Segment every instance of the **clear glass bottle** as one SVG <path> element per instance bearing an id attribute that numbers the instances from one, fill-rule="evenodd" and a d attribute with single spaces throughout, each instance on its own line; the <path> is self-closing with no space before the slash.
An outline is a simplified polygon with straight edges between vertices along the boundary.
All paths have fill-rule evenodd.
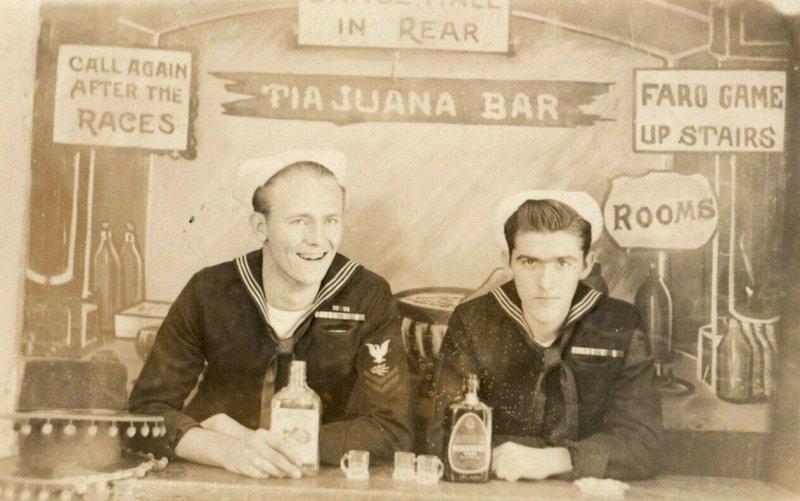
<path id="1" fill-rule="evenodd" d="M 669 362 L 672 358 L 672 312 L 669 292 L 663 280 L 658 274 L 656 265 L 651 263 L 648 277 L 636 292 L 634 303 L 646 326 L 655 359 L 660 362 Z"/>
<path id="2" fill-rule="evenodd" d="M 301 470 L 304 476 L 312 476 L 319 473 L 319 433 L 321 409 L 321 401 L 319 397 L 306 383 L 306 363 L 302 361 L 291 361 L 289 383 L 274 395 L 271 404 L 271 416 L 270 431 L 282 435 L 287 441 L 294 444 L 303 460 Z"/>
<path id="3" fill-rule="evenodd" d="M 753 401 L 753 369 L 752 365 L 753 349 L 748 338 L 743 331 L 738 321 L 732 318 L 728 323 L 726 332 L 717 349 L 717 395 L 724 400 L 737 403 L 744 403 Z"/>
<path id="4" fill-rule="evenodd" d="M 138 304 L 144 300 L 144 273 L 142 257 L 137 247 L 133 223 L 127 222 L 124 236 L 124 243 L 120 253 L 121 277 L 121 307 L 126 308 Z"/>
<path id="5" fill-rule="evenodd" d="M 764 345 L 763 347 L 755 333 L 755 324 L 743 321 L 740 325 L 743 333 L 746 338 L 751 349 L 751 378 L 752 394 L 753 400 L 762 400 L 766 398 L 765 367 L 766 363 Z"/>
<path id="6" fill-rule="evenodd" d="M 480 401 L 477 394 L 478 388 L 478 378 L 476 374 L 468 374 L 465 383 L 466 390 L 463 398 L 450 405 L 445 418 L 445 447 L 444 462 L 445 468 L 444 473 L 446 480 L 456 482 L 487 482 L 489 478 L 491 463 L 492 409 Z"/>
<path id="7" fill-rule="evenodd" d="M 120 259 L 113 244 L 111 232 L 108 222 L 101 222 L 100 241 L 93 258 L 93 279 L 92 288 L 98 308 L 99 327 L 101 332 L 114 335 L 114 316 L 121 306 L 120 285 Z"/>

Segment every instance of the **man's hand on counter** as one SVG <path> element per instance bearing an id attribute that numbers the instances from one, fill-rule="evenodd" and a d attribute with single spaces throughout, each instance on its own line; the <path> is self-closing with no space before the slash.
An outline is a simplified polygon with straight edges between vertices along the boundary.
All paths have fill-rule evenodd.
<path id="1" fill-rule="evenodd" d="M 203 428 L 192 428 L 185 433 L 176 447 L 175 452 L 180 457 L 195 462 L 223 468 L 230 472 L 255 478 L 284 477 L 301 478 L 301 471 L 299 467 L 301 461 L 292 447 L 279 436 L 265 429 L 252 430 L 243 426 L 225 414 L 219 414 L 202 422 Z"/>
<path id="2" fill-rule="evenodd" d="M 246 437 L 251 435 L 255 430 L 246 427 L 226 414 L 224 413 L 218 413 L 208 418 L 201 422 L 201 426 L 205 429 L 219 432 L 236 437 Z"/>
<path id="3" fill-rule="evenodd" d="M 537 448 L 524 446 L 513 442 L 506 442 L 494 449 L 492 453 L 492 472 L 500 479 L 514 482 L 521 479 L 541 480 L 557 474 L 568 472 L 573 468 L 569 451 L 565 448 Z"/>

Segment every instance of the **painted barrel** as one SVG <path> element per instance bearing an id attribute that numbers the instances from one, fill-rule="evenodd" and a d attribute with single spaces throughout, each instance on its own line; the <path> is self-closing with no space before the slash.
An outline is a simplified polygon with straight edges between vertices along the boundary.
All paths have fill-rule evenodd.
<path id="1" fill-rule="evenodd" d="M 450 316 L 457 305 L 473 291 L 469 289 L 448 287 L 431 287 L 406 290 L 395 295 L 398 305 L 398 310 L 402 318 L 402 337 L 415 390 L 413 406 L 415 411 L 416 440 L 414 446 L 415 451 L 422 452 L 427 450 L 427 431 L 433 409 L 433 379 L 435 363 L 441 358 L 439 353 Z"/>
<path id="2" fill-rule="evenodd" d="M 411 363 L 418 367 L 436 360 L 446 331 L 449 318 L 455 308 L 465 297 L 471 293 L 471 289 L 448 287 L 431 287 L 406 290 L 395 295 L 398 303 L 398 309 L 402 317 L 402 336 L 405 349 Z"/>

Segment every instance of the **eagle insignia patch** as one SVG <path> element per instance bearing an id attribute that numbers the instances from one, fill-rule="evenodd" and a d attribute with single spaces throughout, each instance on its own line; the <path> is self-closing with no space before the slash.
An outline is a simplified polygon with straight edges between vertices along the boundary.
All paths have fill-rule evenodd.
<path id="1" fill-rule="evenodd" d="M 365 343 L 366 346 L 372 359 L 372 367 L 363 371 L 367 386 L 377 392 L 382 393 L 394 386 L 399 380 L 399 372 L 397 367 L 390 367 L 387 363 L 387 356 L 391 340 L 389 339 L 379 344 Z"/>

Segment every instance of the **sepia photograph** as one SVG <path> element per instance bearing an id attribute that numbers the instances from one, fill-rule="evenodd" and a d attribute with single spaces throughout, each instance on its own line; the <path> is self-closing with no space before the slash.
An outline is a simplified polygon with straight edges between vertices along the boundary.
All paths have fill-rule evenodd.
<path id="1" fill-rule="evenodd" d="M 800 86 L 800 0 L 0 0 L 0 72 L 2 193 L 0 267 L 0 496 L 5 499 L 234 499 L 339 500 L 648 499 L 701 500 L 800 499 Z"/>

